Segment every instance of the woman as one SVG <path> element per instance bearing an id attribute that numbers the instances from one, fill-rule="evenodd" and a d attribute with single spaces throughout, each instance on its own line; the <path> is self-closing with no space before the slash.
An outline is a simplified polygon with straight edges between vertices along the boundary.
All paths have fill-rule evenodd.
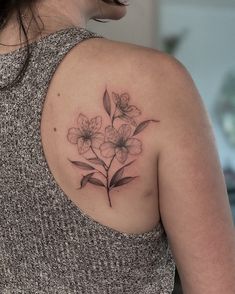
<path id="1" fill-rule="evenodd" d="M 87 22 L 91 19 L 120 19 L 126 14 L 126 6 L 118 1 L 86 0 L 43 0 L 19 0 L 15 1 L 1 1 L 0 63 L 1 67 L 0 134 L 1 159 L 0 170 L 0 227 L 0 293 L 171 293 L 173 289 L 175 264 L 178 269 L 184 292 L 188 294 L 220 293 L 235 294 L 235 242 L 232 218 L 222 170 L 210 121 L 202 100 L 189 74 L 182 64 L 170 56 L 156 50 L 108 40 L 86 29 Z"/>

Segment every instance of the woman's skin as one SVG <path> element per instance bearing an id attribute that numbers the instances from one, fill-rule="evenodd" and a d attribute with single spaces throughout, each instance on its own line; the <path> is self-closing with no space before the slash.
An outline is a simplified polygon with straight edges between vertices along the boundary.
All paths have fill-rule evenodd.
<path id="1" fill-rule="evenodd" d="M 67 1 L 49 0 L 41 0 L 36 3 L 35 10 L 36 21 L 32 20 L 32 14 L 30 10 L 23 11 L 24 15 L 25 15 L 24 20 L 29 39 L 32 41 L 36 39 L 65 27 L 73 25 L 82 27 L 86 27 L 88 21 L 93 18 L 117 20 L 125 16 L 127 8 L 124 6 L 111 5 L 99 0 L 71 0 Z M 6 44 L 17 44 L 25 42 L 25 37 L 23 33 L 19 34 L 17 19 L 17 15 L 14 14 L 5 29 L 0 33 L 0 42 Z M 0 49 L 0 53 L 7 52 L 18 48 L 21 45 L 15 46 L 10 50 L 4 47 Z M 37 21 L 40 28 L 38 28 L 36 22 Z"/>
<path id="2" fill-rule="evenodd" d="M 233 222 L 225 183 L 210 119 L 207 113 L 202 99 L 190 75 L 183 65 L 173 57 L 155 50 L 120 42 L 97 38 L 84 41 L 73 48 L 62 61 L 52 79 L 45 101 L 41 123 L 41 133 L 44 150 L 49 167 L 57 182 L 69 198 L 92 218 L 104 225 L 122 232 L 135 233 L 142 233 L 152 229 L 162 220 L 177 266 L 185 294 L 235 294 L 235 238 Z M 123 17 L 126 13 L 126 7 L 111 6 L 100 1 L 46 0 L 38 9 L 48 33 L 73 25 L 85 27 L 89 19 L 94 17 L 116 19 Z M 81 180 L 90 172 L 75 165 L 72 161 L 88 163 L 87 158 L 100 157 L 109 165 L 114 149 L 116 153 L 110 169 L 110 178 L 118 168 L 129 162 L 136 160 L 126 168 L 122 177 L 134 177 L 129 183 L 112 188 L 110 192 L 112 208 L 109 204 L 106 188 L 88 182 L 83 188 Z M 149 125 L 133 137 L 141 142 L 141 148 L 137 147 L 137 140 L 130 148 L 110 141 L 117 139 L 117 134 L 109 128 L 106 132 L 106 140 L 111 144 L 101 145 L 92 152 L 93 141 L 86 137 L 84 130 L 93 130 L 92 137 L 96 132 L 105 133 L 105 127 L 110 126 L 115 104 L 127 114 L 128 107 L 132 104 L 131 117 L 115 117 L 114 128 L 118 129 L 123 124 L 130 125 L 133 131 L 137 129 L 132 119 L 139 123 L 150 120 Z M 13 27 L 17 24 L 13 22 L 0 35 L 0 41 L 13 44 L 20 39 Z M 108 115 L 107 92 L 111 102 L 112 116 Z M 12 51 L 12 47 L 1 47 L 0 53 Z M 104 180 L 101 174 L 94 174 L 100 181 Z M 130 150 L 125 161 L 126 149 Z M 93 122 L 86 120 L 85 115 L 89 120 L 96 118 Z M 121 95 L 123 105 L 119 104 Z M 104 166 L 98 166 L 104 171 Z"/>

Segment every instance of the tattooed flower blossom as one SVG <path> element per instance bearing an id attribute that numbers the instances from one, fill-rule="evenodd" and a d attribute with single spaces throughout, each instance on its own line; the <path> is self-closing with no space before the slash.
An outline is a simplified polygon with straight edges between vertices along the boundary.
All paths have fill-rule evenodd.
<path id="1" fill-rule="evenodd" d="M 88 151 L 91 147 L 94 148 L 99 148 L 100 146 L 104 141 L 104 136 L 101 132 L 97 132 L 100 130 L 102 124 L 102 120 L 101 116 L 96 116 L 96 117 L 89 120 L 85 115 L 81 114 L 79 114 L 77 122 L 78 124 L 78 128 L 71 127 L 68 131 L 67 137 L 69 141 L 69 142 L 73 144 L 77 144 L 77 146 L 79 154 L 82 154 Z"/>
<path id="2" fill-rule="evenodd" d="M 107 194 L 110 208 L 112 205 L 110 192 L 117 187 L 127 185 L 139 176 L 124 175 L 124 172 L 127 167 L 134 163 L 136 159 L 125 163 L 129 155 L 139 155 L 142 151 L 142 142 L 134 137 L 147 127 L 151 122 L 160 122 L 159 120 L 149 119 L 142 121 L 137 124 L 134 118 L 142 113 L 135 105 L 129 105 L 130 96 L 126 93 L 120 94 L 113 93 L 113 102 L 110 98 L 110 96 L 106 88 L 103 97 L 103 106 L 111 123 L 106 125 L 104 134 L 100 132 L 102 124 L 102 120 L 101 116 L 96 116 L 90 120 L 81 113 L 77 118 L 78 127 L 73 127 L 68 130 L 67 139 L 77 147 L 79 154 L 82 154 L 90 150 L 93 157 L 84 157 L 84 161 L 67 159 L 76 167 L 88 173 L 82 175 L 78 189 L 82 189 L 89 184 L 100 188 L 104 188 Z M 118 129 L 114 128 L 114 122 L 117 117 L 127 122 L 118 127 Z M 116 160 L 120 162 L 121 166 L 115 172 L 113 164 Z M 98 153 L 92 148 L 100 148 Z M 107 158 L 108 163 L 102 159 Z"/>
<path id="3" fill-rule="evenodd" d="M 118 130 L 110 126 L 106 127 L 105 132 L 105 142 L 100 145 L 100 151 L 103 157 L 109 158 L 110 157 L 116 156 L 117 160 L 121 163 L 123 163 L 127 160 L 128 156 L 128 154 L 132 155 L 136 155 L 141 153 L 142 149 L 142 145 L 141 141 L 131 136 L 132 131 L 130 126 L 128 124 L 124 124 L 120 126 Z"/>
<path id="4" fill-rule="evenodd" d="M 133 105 L 129 105 L 130 95 L 129 97 L 128 93 L 124 93 L 120 95 L 113 92 L 113 100 L 116 106 L 116 111 L 114 115 L 114 119 L 118 117 L 123 120 L 133 124 L 135 125 L 135 122 L 133 118 L 138 116 L 142 113 L 141 112 L 137 107 Z"/>

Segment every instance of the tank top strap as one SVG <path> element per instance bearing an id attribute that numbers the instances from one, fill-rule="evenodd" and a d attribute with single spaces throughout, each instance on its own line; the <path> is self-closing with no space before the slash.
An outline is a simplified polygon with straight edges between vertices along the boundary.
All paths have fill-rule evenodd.
<path id="1" fill-rule="evenodd" d="M 48 82 L 65 55 L 77 44 L 85 40 L 92 38 L 103 38 L 103 36 L 84 28 L 76 26 L 71 26 L 54 32 L 29 43 L 29 52 L 30 54 L 28 63 L 25 71 L 22 76 L 21 82 L 19 83 L 19 87 L 32 81 L 34 77 L 34 84 L 41 84 L 43 82 L 47 83 Z M 28 53 L 27 50 L 27 46 L 24 46 L 4 54 L 0 54 L 0 87 L 10 84 L 17 77 Z M 9 75 L 9 70 L 12 74 Z"/>
<path id="2" fill-rule="evenodd" d="M 38 42 L 32 43 L 32 45 L 35 45 L 33 49 L 32 60 L 34 64 L 33 68 L 37 71 L 37 75 L 38 81 L 41 86 L 43 79 L 47 83 L 51 78 L 57 67 L 68 52 L 76 45 L 88 39 L 93 38 L 103 38 L 103 36 L 91 31 L 84 28 L 74 26 L 72 27 L 66 28 L 41 38 Z"/>

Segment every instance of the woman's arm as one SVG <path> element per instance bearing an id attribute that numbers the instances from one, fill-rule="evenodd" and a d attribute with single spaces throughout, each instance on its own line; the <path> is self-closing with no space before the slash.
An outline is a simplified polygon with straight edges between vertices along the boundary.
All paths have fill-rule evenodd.
<path id="1" fill-rule="evenodd" d="M 163 120 L 161 131 L 158 135 L 158 140 L 161 144 L 158 161 L 159 183 L 159 201 L 161 217 L 168 237 L 181 279 L 184 294 L 235 294 L 235 232 L 224 178 L 217 151 L 216 142 L 209 117 L 199 94 L 188 72 L 179 62 L 172 58 L 166 57 L 164 62 L 165 74 L 165 82 L 168 86 L 164 99 L 164 107 L 161 107 Z"/>

